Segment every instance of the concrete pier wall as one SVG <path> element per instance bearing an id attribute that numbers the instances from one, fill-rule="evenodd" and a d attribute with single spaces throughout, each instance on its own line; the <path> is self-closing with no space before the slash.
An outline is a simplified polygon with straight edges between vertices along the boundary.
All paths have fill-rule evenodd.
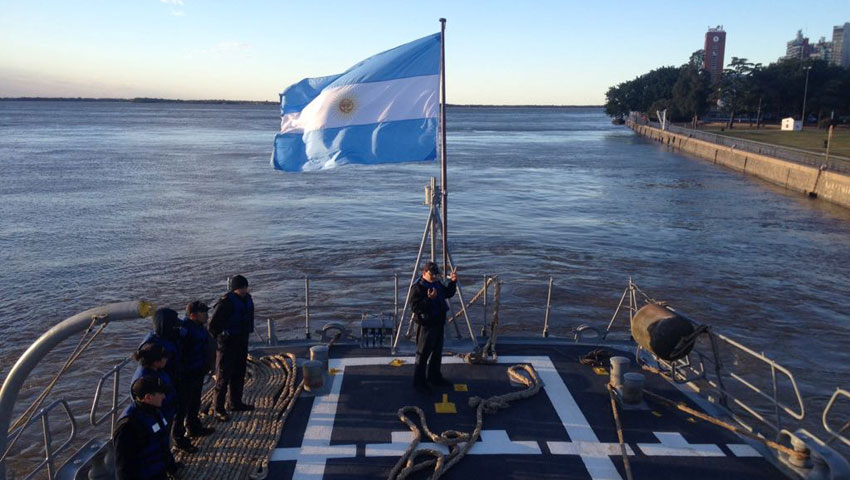
<path id="1" fill-rule="evenodd" d="M 819 198 L 850 209 L 850 176 L 788 161 L 753 153 L 736 150 L 732 147 L 728 147 L 692 138 L 685 135 L 665 131 L 649 126 L 627 122 L 627 125 L 639 134 L 736 171 L 748 174 L 797 192 Z"/>

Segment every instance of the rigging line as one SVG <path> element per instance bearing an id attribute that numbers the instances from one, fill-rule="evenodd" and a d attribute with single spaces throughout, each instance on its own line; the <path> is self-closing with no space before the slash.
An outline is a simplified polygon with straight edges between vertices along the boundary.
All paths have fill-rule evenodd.
<path id="1" fill-rule="evenodd" d="M 21 415 L 13 424 L 10 431 L 20 428 L 2 456 L 0 456 L 0 461 L 5 460 L 20 437 L 24 430 L 22 427 L 31 420 L 35 412 L 43 403 L 61 377 L 85 351 L 93 341 L 103 330 L 107 326 L 108 322 L 101 325 L 99 329 L 86 341 L 87 336 L 91 332 L 97 321 L 103 318 L 99 316 L 93 316 L 92 321 L 88 328 L 86 329 L 77 345 L 63 366 L 34 401 Z"/>
<path id="2" fill-rule="evenodd" d="M 609 383 L 607 386 L 609 393 L 612 411 L 615 422 L 620 449 L 623 460 L 627 478 L 627 480 L 633 480 L 633 476 L 624 439 L 624 435 L 618 411 L 617 405 L 616 394 L 613 386 Z"/>

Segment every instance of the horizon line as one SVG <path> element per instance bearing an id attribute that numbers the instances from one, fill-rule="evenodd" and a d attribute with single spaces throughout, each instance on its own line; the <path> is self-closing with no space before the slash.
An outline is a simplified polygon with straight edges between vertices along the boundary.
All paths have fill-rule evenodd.
<path id="1" fill-rule="evenodd" d="M 178 99 L 151 97 L 135 97 L 131 98 L 109 97 L 33 97 L 26 96 L 22 97 L 0 97 L 0 101 L 74 101 L 97 102 L 118 102 L 141 103 L 184 103 L 207 104 L 262 104 L 279 105 L 277 101 L 247 100 L 207 99 Z M 601 108 L 605 105 L 585 104 L 578 105 L 556 104 L 472 104 L 448 103 L 447 107 L 484 107 L 517 108 Z"/>

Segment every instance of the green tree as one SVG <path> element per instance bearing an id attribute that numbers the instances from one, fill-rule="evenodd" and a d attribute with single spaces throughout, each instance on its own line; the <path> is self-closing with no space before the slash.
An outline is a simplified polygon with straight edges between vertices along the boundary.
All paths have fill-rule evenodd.
<path id="1" fill-rule="evenodd" d="M 710 90 L 710 77 L 707 71 L 701 68 L 702 64 L 693 61 L 695 55 L 691 56 L 692 61 L 680 68 L 677 80 L 673 87 L 672 98 L 676 117 L 685 119 L 690 118 L 695 129 L 699 118 L 707 109 Z"/>
<path id="2" fill-rule="evenodd" d="M 751 75 L 755 66 L 745 58 L 732 57 L 732 60 L 724 71 L 715 94 L 721 105 L 723 110 L 729 113 L 729 119 L 727 124 L 727 128 L 733 128 L 734 116 L 747 108 L 749 99 L 751 95 L 750 91 L 752 86 L 750 82 Z"/>

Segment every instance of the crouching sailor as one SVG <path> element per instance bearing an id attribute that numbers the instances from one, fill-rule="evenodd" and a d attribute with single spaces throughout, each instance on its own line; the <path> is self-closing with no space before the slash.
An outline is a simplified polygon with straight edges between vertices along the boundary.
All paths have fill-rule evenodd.
<path id="1" fill-rule="evenodd" d="M 169 447 L 168 423 L 161 413 L 160 409 L 166 396 L 164 387 L 158 378 L 151 376 L 143 376 L 133 382 L 132 388 L 133 403 L 124 411 L 117 424 L 114 440 L 117 476 L 117 480 L 165 480 L 171 477 L 178 477 L 183 464 L 175 462 Z"/>
<path id="2" fill-rule="evenodd" d="M 247 364 L 248 344 L 249 334 L 254 331 L 254 305 L 251 296 L 248 292 L 248 281 L 243 275 L 236 275 L 230 281 L 229 292 L 220 298 L 210 321 L 209 331 L 217 340 L 215 399 L 215 417 L 220 421 L 228 421 L 230 418 L 225 408 L 225 401 L 229 395 L 229 409 L 233 411 L 253 411 L 255 406 L 243 403 L 242 397 Z"/>
<path id="3" fill-rule="evenodd" d="M 192 437 L 204 436 L 213 433 L 214 429 L 204 427 L 199 418 L 199 413 L 204 380 L 205 375 L 209 372 L 211 363 L 209 352 L 213 346 L 206 328 L 209 307 L 201 301 L 196 300 L 188 304 L 186 308 L 186 318 L 181 320 L 180 326 L 182 368 L 185 393 L 186 408 L 178 412 L 175 422 L 179 424 L 184 422 L 188 435 Z"/>

